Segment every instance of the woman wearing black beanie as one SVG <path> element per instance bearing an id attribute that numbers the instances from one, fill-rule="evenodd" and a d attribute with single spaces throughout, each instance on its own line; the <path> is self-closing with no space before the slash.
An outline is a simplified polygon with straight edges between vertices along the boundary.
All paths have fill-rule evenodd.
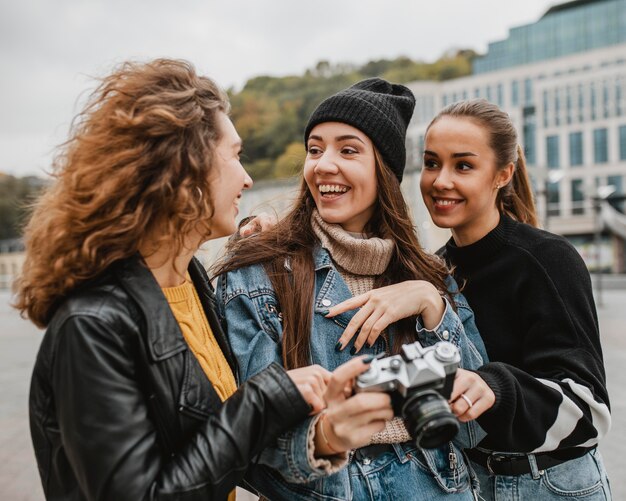
<path id="1" fill-rule="evenodd" d="M 418 340 L 425 346 L 445 339 L 460 348 L 463 368 L 474 368 L 484 364 L 484 348 L 475 327 L 472 314 L 442 261 L 421 249 L 400 187 L 406 159 L 405 136 L 416 100 L 408 88 L 373 77 L 325 99 L 311 115 L 304 136 L 307 151 L 300 193 L 291 211 L 270 230 L 231 243 L 227 258 L 220 268 L 217 299 L 232 349 L 238 360 L 240 378 L 245 381 L 275 361 L 290 369 L 314 363 L 331 370 L 360 353 L 375 357 L 400 352 L 402 344 Z M 415 429 L 408 430 L 402 418 L 393 419 L 380 431 L 362 425 L 356 406 L 349 414 L 327 410 L 278 439 L 276 445 L 264 451 L 246 479 L 268 499 L 308 500 L 313 499 L 475 499 L 477 484 L 460 449 L 474 446 L 484 435 L 475 422 L 465 422 L 454 441 L 429 450 L 416 445 Z M 480 379 L 466 379 L 472 373 L 459 368 L 457 381 L 464 381 L 479 409 L 493 404 L 493 393 Z M 466 396 L 455 385 L 451 398 L 452 410 L 464 422 Z M 348 439 L 347 430 L 360 428 L 369 435 L 361 445 Z M 356 404 L 360 393 L 350 399 Z"/>

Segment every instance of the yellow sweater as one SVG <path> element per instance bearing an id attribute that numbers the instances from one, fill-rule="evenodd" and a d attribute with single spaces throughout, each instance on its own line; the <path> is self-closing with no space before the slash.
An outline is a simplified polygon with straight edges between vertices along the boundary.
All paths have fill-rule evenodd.
<path id="1" fill-rule="evenodd" d="M 185 339 L 219 397 L 224 401 L 236 391 L 236 382 L 232 371 L 210 327 L 195 287 L 188 279 L 181 286 L 162 288 L 163 292 L 178 323 Z M 235 501 L 235 490 L 229 494 L 229 501 Z"/>

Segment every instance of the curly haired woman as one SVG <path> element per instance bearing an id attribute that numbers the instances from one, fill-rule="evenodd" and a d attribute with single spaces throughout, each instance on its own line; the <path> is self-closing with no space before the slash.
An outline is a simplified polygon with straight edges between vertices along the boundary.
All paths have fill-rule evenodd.
<path id="1" fill-rule="evenodd" d="M 204 241 L 233 233 L 241 193 L 253 184 L 240 163 L 241 140 L 228 117 L 229 104 L 226 95 L 210 79 L 198 76 L 192 66 L 182 61 L 158 60 L 145 64 L 125 64 L 105 78 L 75 122 L 72 135 L 62 148 L 55 164 L 55 181 L 40 199 L 25 233 L 27 258 L 17 292 L 17 307 L 38 326 L 47 328 L 34 369 L 30 398 L 31 433 L 46 498 L 58 500 L 231 499 L 252 458 L 288 429 L 324 407 L 351 408 L 356 397 L 344 398 L 345 384 L 367 367 L 362 358 L 338 369 L 334 375 L 317 366 L 286 372 L 278 364 L 269 367 L 236 389 L 236 363 L 215 312 L 215 297 L 204 270 L 192 255 Z M 372 394 L 357 401 L 370 428 L 381 429 L 392 413 L 388 395 Z M 359 429 L 352 436 L 359 443 Z"/>

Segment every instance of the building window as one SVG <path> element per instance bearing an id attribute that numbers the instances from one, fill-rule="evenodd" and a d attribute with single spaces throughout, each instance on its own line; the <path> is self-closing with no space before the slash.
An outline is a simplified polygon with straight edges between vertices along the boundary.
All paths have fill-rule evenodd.
<path id="1" fill-rule="evenodd" d="M 548 168 L 555 169 L 560 167 L 559 142 L 559 136 L 547 136 L 546 139 L 547 163 Z"/>
<path id="2" fill-rule="evenodd" d="M 596 120 L 596 104 L 597 106 L 596 91 L 595 84 L 592 82 L 590 86 L 590 104 L 591 116 L 591 120 Z"/>
<path id="3" fill-rule="evenodd" d="M 532 104 L 532 79 L 528 78 L 524 80 L 524 105 L 528 105 Z"/>
<path id="4" fill-rule="evenodd" d="M 570 157 L 569 161 L 571 166 L 581 166 L 583 163 L 583 143 L 582 132 L 574 132 L 569 134 L 569 153 Z"/>
<path id="5" fill-rule="evenodd" d="M 504 103 L 503 90 L 503 85 L 499 82 L 496 89 L 496 93 L 497 103 L 499 107 L 503 107 Z"/>
<path id="6" fill-rule="evenodd" d="M 547 216 L 558 216 L 560 213 L 560 182 L 547 182 Z"/>
<path id="7" fill-rule="evenodd" d="M 619 175 L 613 175 L 607 177 L 607 185 L 613 186 L 616 190 L 612 194 L 620 195 L 624 193 L 624 190 L 623 177 Z"/>
<path id="8" fill-rule="evenodd" d="M 560 126 L 560 111 L 561 107 L 560 98 L 560 94 L 559 89 L 555 89 L 554 92 L 554 122 L 556 126 Z"/>
<path id="9" fill-rule="evenodd" d="M 607 185 L 613 186 L 616 190 L 612 194 L 620 196 L 624 195 L 624 178 L 619 175 L 607 176 Z M 625 201 L 617 199 L 610 202 L 613 207 L 622 212 L 624 212 L 624 207 Z"/>
<path id="10" fill-rule="evenodd" d="M 596 129 L 593 131 L 594 147 L 594 163 L 604 163 L 608 162 L 608 145 L 607 128 L 602 128 L 600 129 Z"/>
<path id="11" fill-rule="evenodd" d="M 526 160 L 529 165 L 535 165 L 536 161 L 536 155 L 535 140 L 536 128 L 535 123 L 529 121 L 523 126 L 524 146 L 524 152 Z"/>
<path id="12" fill-rule="evenodd" d="M 566 86 L 566 118 L 567 124 L 571 124 L 572 122 L 572 90 L 570 86 Z"/>
<path id="13" fill-rule="evenodd" d="M 583 85 L 579 83 L 578 88 L 578 119 L 581 124 L 584 120 L 584 92 Z"/>
<path id="14" fill-rule="evenodd" d="M 488 86 L 486 87 L 485 88 L 485 96 L 487 100 L 487 101 L 491 102 L 492 101 L 491 88 L 492 87 Z"/>
<path id="15" fill-rule="evenodd" d="M 544 127 L 548 127 L 549 121 L 549 106 L 548 91 L 544 89 L 543 94 L 543 125 Z"/>
<path id="16" fill-rule="evenodd" d="M 479 89 L 478 87 L 474 89 L 474 97 L 476 98 L 480 98 L 481 93 L 480 92 L 480 87 Z"/>
<path id="17" fill-rule="evenodd" d="M 617 116 L 622 116 L 622 111 L 624 107 L 622 103 L 622 78 L 618 77 L 615 84 L 615 107 Z"/>
<path id="18" fill-rule="evenodd" d="M 447 106 L 448 102 L 448 97 L 445 93 L 443 96 L 442 103 L 443 101 L 443 107 Z"/>
<path id="19" fill-rule="evenodd" d="M 626 160 L 626 125 L 623 125 L 619 127 L 619 146 L 620 144 L 619 150 L 620 160 Z"/>
<path id="20" fill-rule="evenodd" d="M 583 179 L 575 179 L 571 181 L 571 194 L 572 210 L 572 214 L 577 215 L 584 214 L 584 201 L 585 197 L 584 194 Z"/>
<path id="21" fill-rule="evenodd" d="M 512 106 L 518 106 L 519 102 L 519 81 L 515 80 L 514 79 L 511 83 L 511 102 Z"/>

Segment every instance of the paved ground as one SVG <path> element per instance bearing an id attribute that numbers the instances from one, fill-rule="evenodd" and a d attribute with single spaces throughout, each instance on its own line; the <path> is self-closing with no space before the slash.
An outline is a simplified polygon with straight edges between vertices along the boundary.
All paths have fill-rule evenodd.
<path id="1" fill-rule="evenodd" d="M 8 306 L 9 293 L 0 291 L 0 387 L 2 392 L 0 398 L 0 499 L 9 501 L 42 501 L 43 497 L 28 431 L 27 410 L 27 396 L 31 370 L 42 334 L 29 323 L 23 320 Z M 609 435 L 600 445 L 611 480 L 615 500 L 626 499 L 626 434 L 624 430 L 626 426 L 626 339 L 626 284 L 610 282 L 602 292 L 603 305 L 599 312 L 609 389 L 612 404 L 613 426 Z M 240 501 L 254 498 L 242 494 Z"/>
<path id="2" fill-rule="evenodd" d="M 24 321 L 7 306 L 9 295 L 5 292 L 0 292 L 0 386 L 1 390 L 0 405 L 0 499 L 15 501 L 31 501 L 44 499 L 41 488 L 28 431 L 27 410 L 27 396 L 31 371 L 41 335 L 31 324 Z"/>

